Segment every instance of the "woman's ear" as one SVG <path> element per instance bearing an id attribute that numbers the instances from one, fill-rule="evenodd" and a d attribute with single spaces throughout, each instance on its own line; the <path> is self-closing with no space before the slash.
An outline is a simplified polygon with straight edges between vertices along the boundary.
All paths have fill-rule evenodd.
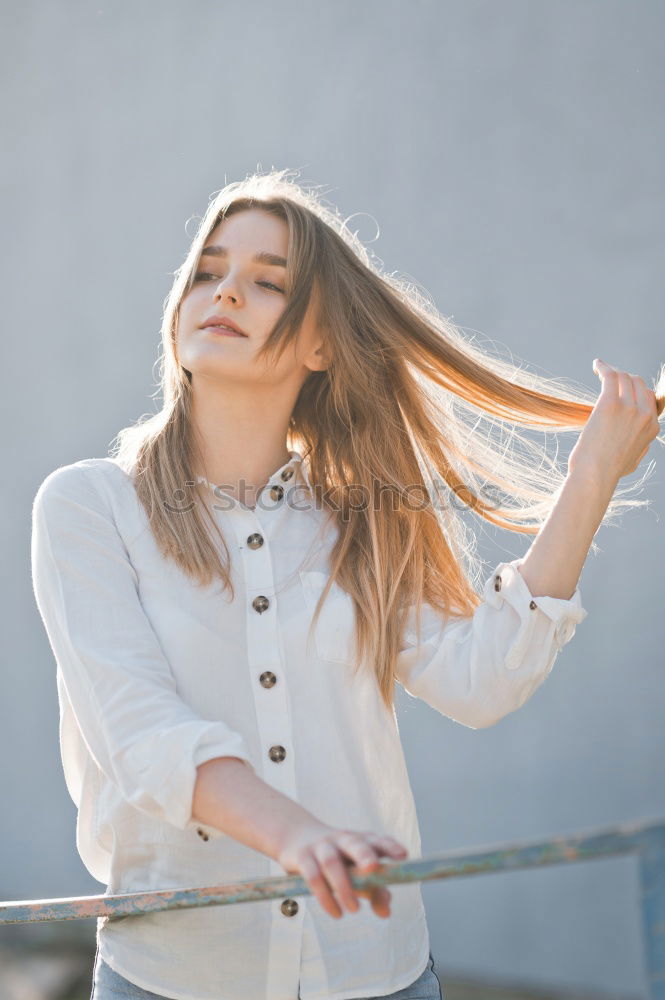
<path id="1" fill-rule="evenodd" d="M 322 340 L 319 340 L 309 353 L 303 362 L 310 370 L 317 371 L 322 371 L 327 369 L 331 363 L 331 359 L 326 346 Z"/>

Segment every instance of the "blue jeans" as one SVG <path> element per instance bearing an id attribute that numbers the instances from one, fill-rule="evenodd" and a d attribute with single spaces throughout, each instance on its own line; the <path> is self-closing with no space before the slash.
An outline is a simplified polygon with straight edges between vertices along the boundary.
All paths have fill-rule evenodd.
<path id="1" fill-rule="evenodd" d="M 94 965 L 92 990 L 90 1000 L 162 1000 L 162 996 L 133 984 L 109 967 L 97 952 Z M 372 998 L 372 1000 L 444 1000 L 437 974 L 434 970 L 433 958 L 430 952 L 428 965 L 422 974 L 410 985 L 387 996 Z"/>

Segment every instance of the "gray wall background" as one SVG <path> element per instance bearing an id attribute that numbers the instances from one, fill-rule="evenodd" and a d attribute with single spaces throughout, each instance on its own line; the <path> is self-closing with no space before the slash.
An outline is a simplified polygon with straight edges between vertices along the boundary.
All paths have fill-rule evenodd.
<path id="1" fill-rule="evenodd" d="M 407 274 L 427 289 L 445 314 L 546 374 L 565 376 L 599 392 L 593 357 L 652 380 L 663 357 L 663 156 L 665 7 L 660 2 L 473 0 L 463 2 L 348 0 L 310 4 L 198 0 L 103 4 L 30 2 L 2 6 L 2 175 L 4 372 L 3 389 L 3 665 L 0 716 L 0 899 L 23 899 L 101 893 L 75 853 L 75 809 L 67 794 L 59 757 L 54 663 L 32 594 L 29 561 L 31 503 L 40 481 L 56 466 L 105 453 L 116 431 L 152 409 L 161 304 L 189 240 L 184 222 L 204 211 L 211 192 L 257 168 L 297 168 L 347 215 L 362 213 L 352 225 L 391 269 Z M 643 495 L 653 503 L 595 536 L 603 552 L 588 558 L 579 584 L 589 616 L 560 656 L 551 676 L 522 709 L 488 730 L 467 730 L 406 695 L 399 701 L 399 720 L 419 810 L 425 853 L 568 833 L 626 821 L 665 816 L 664 757 L 663 459 L 657 443 L 647 457 L 658 463 Z M 433 949 L 440 971 L 606 991 L 610 996 L 645 996 L 636 863 L 609 859 L 534 871 L 480 876 L 424 886 Z M 496 561 L 525 553 L 530 538 L 504 534 L 483 539 L 488 575 Z"/>

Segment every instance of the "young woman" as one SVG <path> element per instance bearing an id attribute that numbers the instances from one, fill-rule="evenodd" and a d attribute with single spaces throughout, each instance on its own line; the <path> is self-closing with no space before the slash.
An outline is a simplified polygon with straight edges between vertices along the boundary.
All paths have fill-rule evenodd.
<path id="1" fill-rule="evenodd" d="M 622 507 L 641 505 L 618 480 L 635 470 L 659 431 L 664 373 L 654 391 L 640 378 L 595 360 L 602 387 L 598 400 L 510 365 L 471 343 L 410 285 L 384 273 L 334 211 L 282 170 L 228 185 L 212 199 L 164 306 L 161 411 L 120 432 L 114 454 L 57 468 L 41 484 L 34 500 L 32 566 L 36 598 L 57 663 L 63 766 L 69 790 L 78 807 L 77 846 L 87 869 L 113 893 L 235 882 L 298 873 L 307 881 L 311 896 L 98 919 L 93 999 L 162 997 L 190 1000 L 326 1000 L 440 997 L 419 883 L 359 893 L 350 883 L 349 866 L 368 873 L 383 863 L 421 855 L 419 828 L 393 707 L 394 681 L 461 725 L 486 728 L 524 704 L 550 673 L 557 655 L 586 615 L 577 582 L 598 525 Z M 466 512 L 513 531 L 537 536 L 523 558 L 500 563 L 482 585 Z M 582 430 L 564 469 L 519 427 L 540 432 Z"/>

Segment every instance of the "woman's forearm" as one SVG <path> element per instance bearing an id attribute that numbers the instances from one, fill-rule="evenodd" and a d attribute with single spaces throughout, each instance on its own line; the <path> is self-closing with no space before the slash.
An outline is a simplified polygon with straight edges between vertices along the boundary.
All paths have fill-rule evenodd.
<path id="1" fill-rule="evenodd" d="M 594 359 L 594 370 L 602 380 L 602 390 L 569 457 L 568 474 L 553 508 L 518 568 L 533 596 L 549 596 L 568 600 L 572 597 L 594 536 L 603 518 L 619 480 L 635 470 L 647 452 L 650 444 L 660 434 L 659 405 L 654 391 L 649 389 L 642 378 L 616 369 L 599 359 Z"/>
<path id="2" fill-rule="evenodd" d="M 591 464 L 580 464 L 569 472 L 553 508 L 518 568 L 532 595 L 568 599 L 572 597 L 594 536 L 601 523 L 618 482 L 616 477 Z"/>
<path id="3" fill-rule="evenodd" d="M 192 813 L 194 819 L 216 828 L 247 845 L 277 860 L 285 834 L 297 824 L 305 822 L 317 822 L 313 816 L 296 802 L 263 781 L 242 759 L 235 757 L 216 757 L 197 766 L 197 778 L 194 791 Z"/>

